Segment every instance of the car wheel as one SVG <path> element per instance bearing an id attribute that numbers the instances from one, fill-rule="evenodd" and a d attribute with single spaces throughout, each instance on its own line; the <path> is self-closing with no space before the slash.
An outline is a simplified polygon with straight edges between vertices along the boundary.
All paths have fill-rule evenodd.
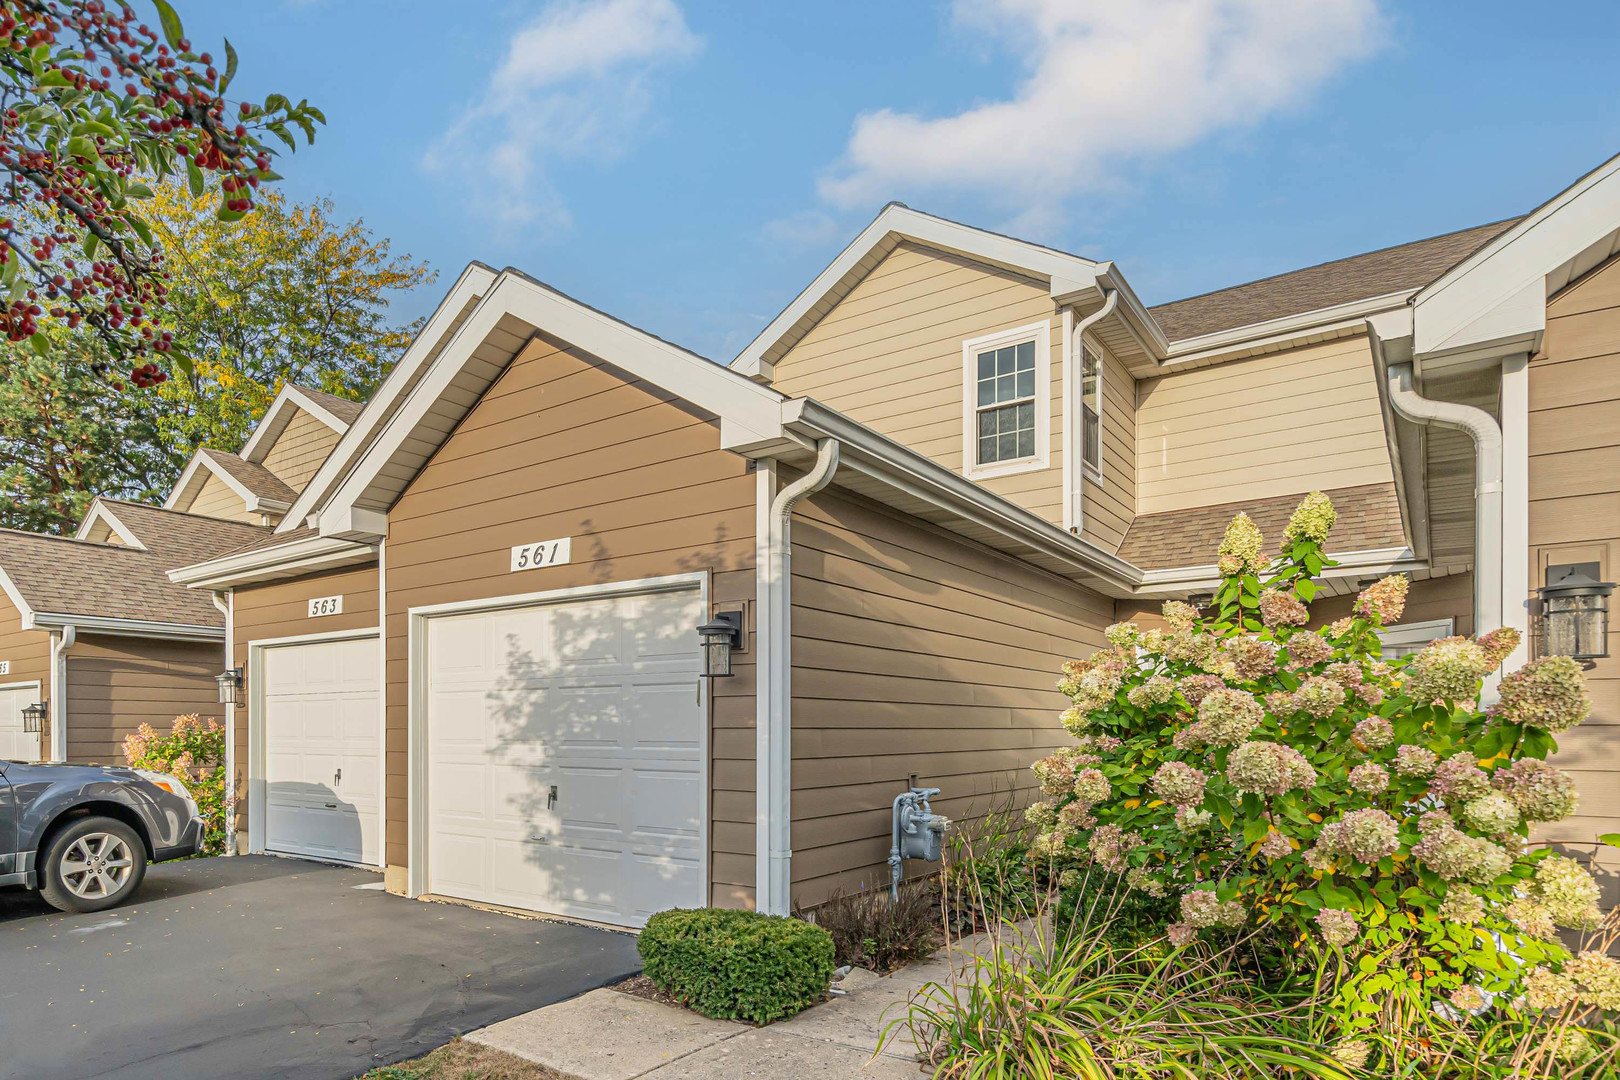
<path id="1" fill-rule="evenodd" d="M 39 866 L 40 892 L 46 901 L 60 910 L 76 913 L 99 911 L 125 902 L 139 886 L 145 874 L 147 862 L 144 844 L 136 832 L 123 822 L 104 816 L 88 816 L 75 821 L 53 837 Z"/>

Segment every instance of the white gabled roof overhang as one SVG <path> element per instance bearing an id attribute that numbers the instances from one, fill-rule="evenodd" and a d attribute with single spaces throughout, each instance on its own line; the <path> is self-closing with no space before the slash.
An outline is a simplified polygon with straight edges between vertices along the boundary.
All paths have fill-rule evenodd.
<path id="1" fill-rule="evenodd" d="M 298 387 L 290 383 L 285 383 L 256 426 L 250 438 L 238 454 L 246 460 L 259 462 L 267 455 L 271 447 L 298 410 L 308 413 L 340 435 L 347 432 L 349 424 L 337 416 Z"/>
<path id="2" fill-rule="evenodd" d="M 900 242 L 907 241 L 1048 282 L 1055 304 L 1100 305 L 1108 289 L 1119 292 L 1118 312 L 1112 319 L 1149 364 L 1166 356 L 1168 347 L 1162 332 L 1112 262 L 1098 262 L 911 209 L 901 203 L 891 203 L 731 362 L 732 369 L 747 376 L 770 380 L 772 366 Z"/>
<path id="3" fill-rule="evenodd" d="M 85 540 L 98 523 L 105 524 L 113 535 L 117 536 L 124 546 L 137 550 L 147 550 L 145 546 L 134 533 L 120 520 L 99 495 L 92 500 L 92 504 L 74 535 L 74 539 Z"/>
<path id="4" fill-rule="evenodd" d="M 177 481 L 163 505 L 163 509 L 174 510 L 189 496 L 194 496 L 193 488 L 205 481 L 209 475 L 218 479 L 243 501 L 245 509 L 251 513 L 284 514 L 291 504 L 279 499 L 260 496 L 246 486 L 213 458 L 211 448 L 203 447 L 197 450 Z"/>
<path id="5" fill-rule="evenodd" d="M 1419 368 L 1436 357 L 1492 358 L 1515 352 L 1534 353 L 1540 346 L 1548 298 L 1620 252 L 1620 158 L 1617 154 L 1419 291 L 1413 298 L 1411 351 Z"/>
<path id="6" fill-rule="evenodd" d="M 221 556 L 208 561 L 172 570 L 167 575 L 172 582 L 192 588 L 218 590 L 249 584 L 262 583 L 341 568 L 365 565 L 377 559 L 377 549 L 375 545 L 315 535 L 311 535 L 286 542 Z"/>

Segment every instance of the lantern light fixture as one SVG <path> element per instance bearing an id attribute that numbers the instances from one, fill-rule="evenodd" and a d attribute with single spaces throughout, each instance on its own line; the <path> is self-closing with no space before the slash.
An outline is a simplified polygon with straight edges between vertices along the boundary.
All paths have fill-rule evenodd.
<path id="1" fill-rule="evenodd" d="M 702 655 L 702 676 L 706 678 L 723 678 L 733 676 L 731 657 L 733 649 L 741 646 L 742 634 L 742 611 L 722 611 L 714 613 L 711 619 L 697 627 Z"/>
<path id="2" fill-rule="evenodd" d="M 219 692 L 219 703 L 235 706 L 244 703 L 245 680 L 243 667 L 237 666 L 222 672 L 216 676 Z"/>
<path id="3" fill-rule="evenodd" d="M 23 725 L 23 731 L 31 733 L 40 733 L 43 729 L 43 723 L 48 713 L 48 705 L 43 702 L 35 702 L 24 707 L 22 711 Z"/>
<path id="4" fill-rule="evenodd" d="M 1610 599 L 1616 588 L 1616 583 L 1597 580 L 1601 570 L 1596 563 L 1549 566 L 1547 573 L 1548 584 L 1537 590 L 1540 601 L 1537 626 L 1541 655 L 1563 655 L 1587 664 L 1609 656 L 1608 643 Z"/>

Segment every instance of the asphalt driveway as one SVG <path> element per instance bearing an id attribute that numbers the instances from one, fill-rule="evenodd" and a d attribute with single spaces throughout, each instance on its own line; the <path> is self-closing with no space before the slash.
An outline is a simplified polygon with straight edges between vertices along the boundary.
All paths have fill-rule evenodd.
<path id="1" fill-rule="evenodd" d="M 624 978 L 639 969 L 633 936 L 572 925 L 516 918 L 449 904 L 415 902 L 383 893 L 376 873 L 270 857 L 192 860 L 153 866 L 135 904 L 94 915 L 64 916 L 20 890 L 0 890 L 0 1077 L 32 1080 L 186 1078 L 342 1080 L 374 1067 L 419 1055 L 456 1035 Z"/>

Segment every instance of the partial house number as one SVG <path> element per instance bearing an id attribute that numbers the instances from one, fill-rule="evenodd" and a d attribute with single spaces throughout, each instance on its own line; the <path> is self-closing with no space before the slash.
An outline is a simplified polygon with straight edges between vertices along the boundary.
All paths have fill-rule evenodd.
<path id="1" fill-rule="evenodd" d="M 314 617 L 327 616 L 341 614 L 343 609 L 341 595 L 313 598 L 308 601 L 308 617 Z"/>
<path id="2" fill-rule="evenodd" d="M 9 660 L 0 661 L 0 676 L 6 676 L 10 674 L 10 664 Z"/>
<path id="3" fill-rule="evenodd" d="M 558 539 L 545 540 L 511 548 L 511 572 L 547 567 L 569 563 L 571 558 L 571 536 Z"/>

